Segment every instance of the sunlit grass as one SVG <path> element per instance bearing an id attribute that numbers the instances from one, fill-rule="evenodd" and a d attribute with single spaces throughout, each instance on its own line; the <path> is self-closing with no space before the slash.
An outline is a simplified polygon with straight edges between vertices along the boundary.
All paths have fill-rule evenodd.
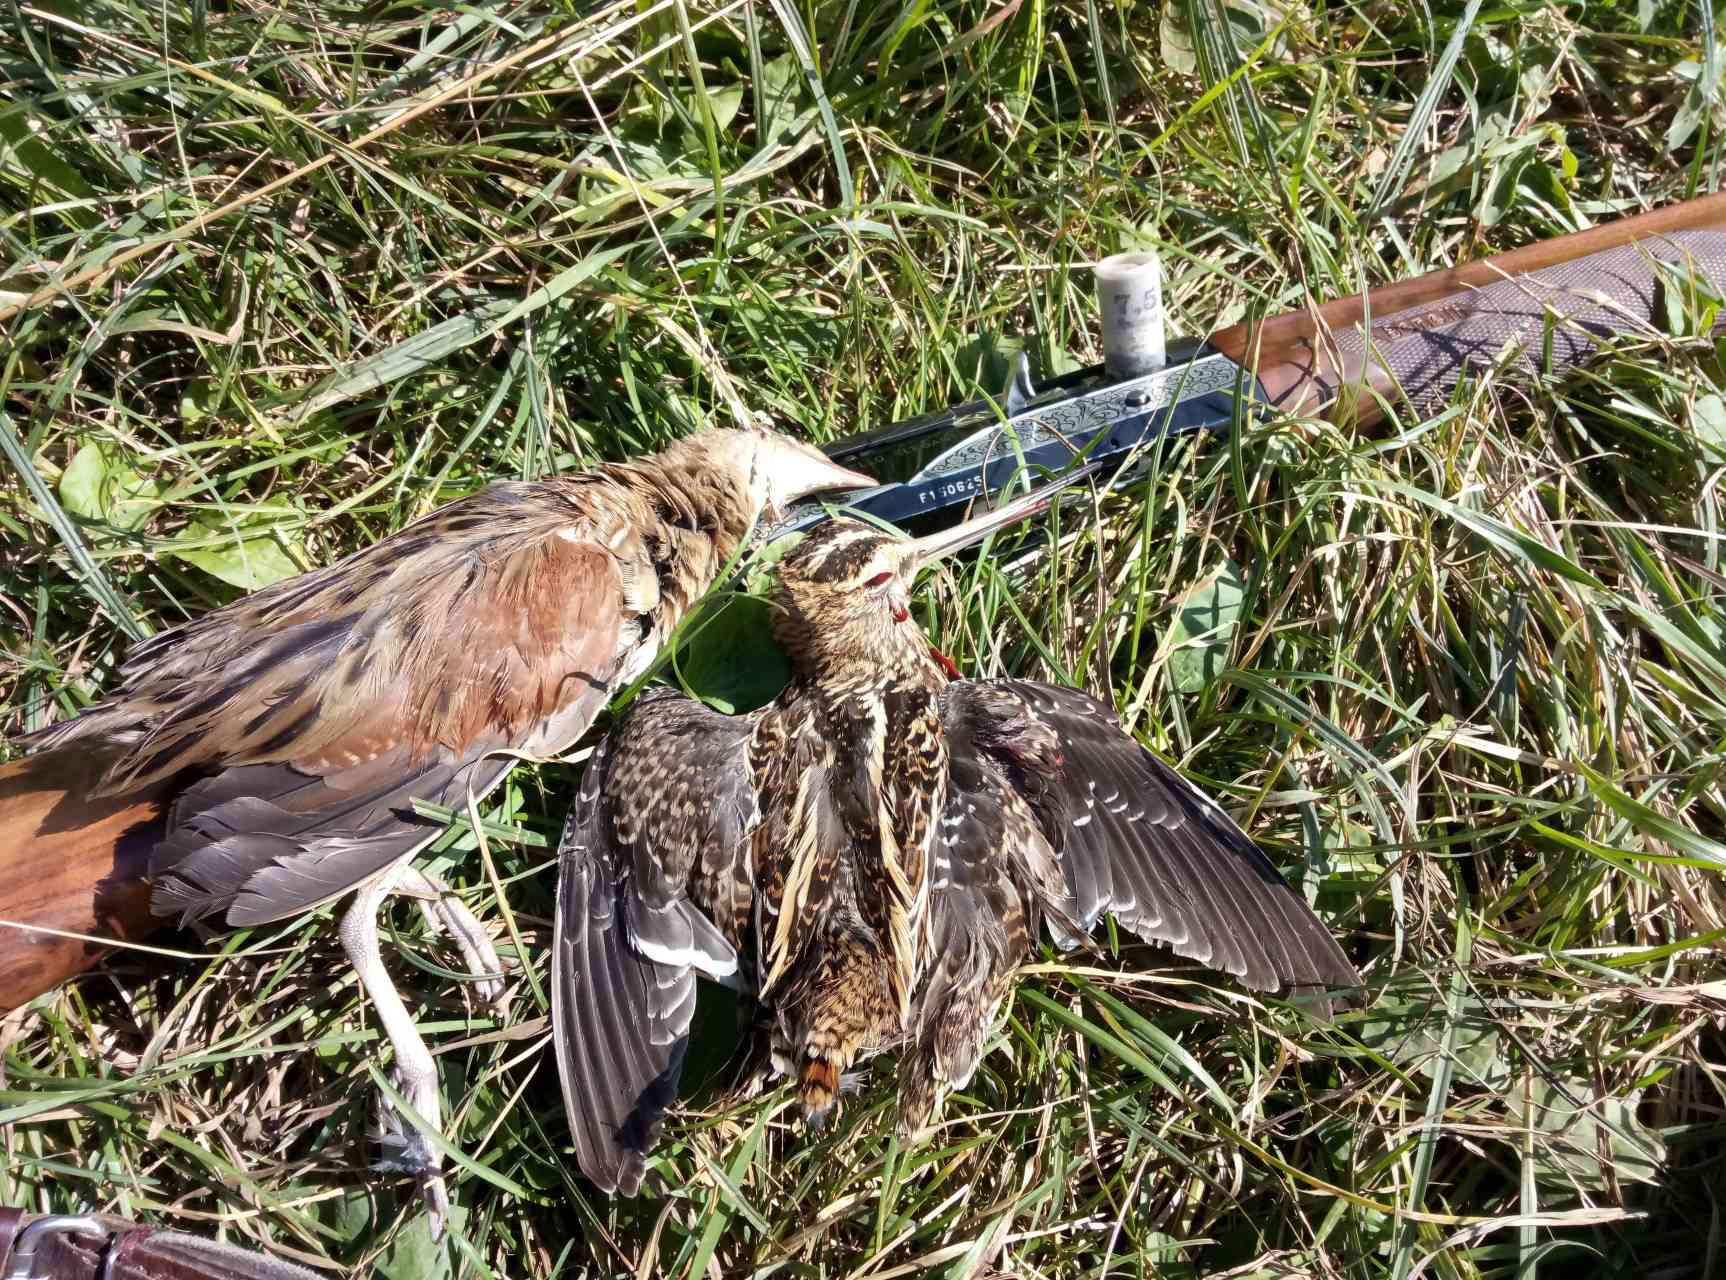
<path id="1" fill-rule="evenodd" d="M 1726 1057 L 1720 1036 L 1726 648 L 1718 475 L 1726 458 L 1726 368 L 1695 314 L 1675 316 L 1561 383 L 1472 385 L 1446 414 L 1363 433 L 1315 421 L 1265 421 L 1174 448 L 1052 557 L 1013 577 L 987 564 L 935 580 L 921 617 L 966 670 L 1072 680 L 1109 695 L 1136 733 L 1225 800 L 1301 887 L 1364 970 L 1372 1000 L 1327 1028 L 1141 945 L 1033 968 L 975 1080 L 925 1147 L 894 1145 L 890 1059 L 821 1137 L 802 1134 L 782 1092 L 727 1111 L 717 1105 L 734 1012 L 714 998 L 656 1168 L 662 1193 L 627 1202 L 593 1195 L 571 1160 L 538 984 L 518 972 L 503 1014 L 470 1003 L 448 950 L 401 906 L 396 967 L 438 1056 L 455 1141 L 453 1244 L 434 1251 L 410 1187 L 369 1171 L 368 1099 L 381 1042 L 323 914 L 275 929 L 162 942 L 208 960 L 131 953 L 0 1024 L 0 1204 L 109 1210 L 391 1277 L 438 1275 L 1700 1275 L 1717 1265 Z M 74 711 L 108 683 L 129 639 L 346 552 L 495 477 L 534 477 L 640 451 L 702 424 L 758 415 L 818 441 L 1002 388 L 1014 349 L 1045 373 L 1097 358 L 1088 264 L 1120 248 L 1159 247 L 1174 325 L 1189 336 L 1706 191 L 1719 168 L 1718 60 L 1694 6 L 1288 8 L 1255 3 L 824 5 L 131 5 L 22 5 L 0 19 L 0 439 L 29 472 L 0 492 L 0 671 L 13 732 Z M 521 966 L 545 965 L 553 897 L 550 856 L 576 767 L 522 769 L 487 810 L 486 846 L 528 954 L 518 955 L 465 820 L 432 857 Z M 1234 622 L 1208 635 L 1186 619 L 1226 602 Z"/>

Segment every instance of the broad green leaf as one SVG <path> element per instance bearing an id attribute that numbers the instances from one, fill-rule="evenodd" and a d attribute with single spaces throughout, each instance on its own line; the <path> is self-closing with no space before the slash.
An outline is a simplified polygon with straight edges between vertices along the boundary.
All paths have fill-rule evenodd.
<path id="1" fill-rule="evenodd" d="M 1668 152 L 1675 152 L 1692 139 L 1706 117 L 1712 117 L 1717 124 L 1722 116 L 1723 103 L 1719 78 L 1721 69 L 1726 69 L 1726 59 L 1715 58 L 1707 60 L 1713 67 L 1690 60 L 1681 61 L 1673 70 L 1677 79 L 1689 80 L 1691 84 L 1668 126 L 1665 141 Z"/>
<path id="2" fill-rule="evenodd" d="M 1171 3 L 1165 6 L 1159 29 L 1161 53 L 1167 69 L 1183 75 L 1198 75 L 1202 64 L 1198 49 L 1199 38 L 1194 31 L 1195 18 L 1202 20 L 1211 15 L 1200 15 L 1191 4 Z M 1249 49 L 1266 40 L 1286 18 L 1290 6 L 1277 0 L 1221 0 L 1211 8 L 1211 14 L 1228 22 L 1238 45 Z M 1287 39 L 1278 39 L 1271 44 L 1269 52 L 1280 54 L 1286 51 Z"/>
<path id="3" fill-rule="evenodd" d="M 1177 605 L 1166 642 L 1171 654 L 1167 663 L 1172 686 L 1183 693 L 1201 692 L 1225 666 L 1239 620 L 1246 584 L 1238 567 L 1231 561 L 1225 561 L 1185 593 Z"/>
<path id="4" fill-rule="evenodd" d="M 1704 273 L 1691 269 L 1688 264 L 1657 262 L 1655 269 L 1656 295 L 1654 313 L 1666 332 L 1677 337 L 1709 337 L 1713 333 L 1716 319 L 1726 301 L 1726 296 Z"/>
<path id="5" fill-rule="evenodd" d="M 772 637 L 770 605 L 765 600 L 752 596 L 737 596 L 717 605 L 711 619 L 698 620 L 698 628 L 679 656 L 678 670 L 690 692 L 724 714 L 739 714 L 755 709 L 772 699 L 783 689 L 790 675 L 788 662 Z"/>
<path id="6" fill-rule="evenodd" d="M 724 130 L 729 127 L 739 112 L 743 98 L 744 86 L 740 83 L 722 88 L 710 90 L 706 96 L 716 129 Z M 691 113 L 699 116 L 698 110 Z"/>
<path id="7" fill-rule="evenodd" d="M 1691 405 L 1691 425 L 1697 440 L 1717 454 L 1726 454 L 1726 399 L 1717 393 L 1709 392 L 1698 397 Z"/>
<path id="8" fill-rule="evenodd" d="M 200 378 L 189 383 L 181 398 L 179 407 L 184 424 L 191 426 L 211 416 L 220 405 L 220 389 L 209 379 Z"/>
<path id="9" fill-rule="evenodd" d="M 1641 1090 L 1617 1096 L 1600 1096 L 1593 1082 L 1576 1078 L 1556 1083 L 1543 1077 L 1534 1080 L 1529 1087 L 1510 1090 L 1508 1099 L 1510 1115 L 1535 1130 L 1533 1161 L 1537 1180 L 1547 1185 L 1599 1192 L 1608 1190 L 1607 1164 L 1617 1182 L 1656 1183 L 1666 1154 L 1662 1135 L 1646 1127 L 1637 1116 Z"/>
<path id="10" fill-rule="evenodd" d="M 1396 1064 L 1431 1079 L 1444 1060 L 1447 1028 L 1450 1032 L 1449 1062 L 1454 1078 L 1473 1087 L 1494 1090 L 1506 1089 L 1513 1078 L 1513 1068 L 1506 1054 L 1507 1046 L 1489 1010 L 1480 1007 L 1477 1002 L 1465 1001 L 1453 1028 L 1448 1027 L 1445 1005 L 1424 994 L 1419 997 L 1384 996 L 1372 1008 L 1356 1030 L 1360 1041 Z"/>
<path id="11" fill-rule="evenodd" d="M 1187 76 L 1196 75 L 1200 65 L 1192 35 L 1182 20 L 1184 16 L 1181 6 L 1171 3 L 1165 6 L 1159 27 L 1161 55 L 1165 65 L 1170 71 Z"/>
<path id="12" fill-rule="evenodd" d="M 104 494 L 110 465 L 100 445 L 86 444 L 79 449 L 60 477 L 58 488 L 61 501 L 66 510 L 83 518 L 94 520 L 103 518 L 105 509 Z"/>
<path id="13" fill-rule="evenodd" d="M 801 71 L 794 55 L 787 53 L 763 63 L 760 87 L 764 119 L 758 123 L 758 144 L 764 149 L 785 140 L 812 116 L 813 112 L 799 112 L 797 102 L 802 83 Z"/>
<path id="14" fill-rule="evenodd" d="M 148 632 L 110 582 L 91 554 L 77 527 L 66 513 L 7 414 L 0 409 L 0 451 L 23 482 L 26 491 L 35 502 L 43 517 L 57 534 L 91 594 L 117 624 L 134 640 L 143 638 Z"/>
<path id="15" fill-rule="evenodd" d="M 235 587 L 250 591 L 301 573 L 303 554 L 291 556 L 284 543 L 300 552 L 298 534 L 267 516 L 245 515 L 229 522 L 217 513 L 209 513 L 196 518 L 179 536 L 178 541 L 189 545 L 171 547 L 168 553 Z"/>
<path id="16" fill-rule="evenodd" d="M 82 445 L 60 477 L 59 496 L 65 509 L 87 520 L 104 522 L 118 529 L 134 530 L 145 522 L 156 508 L 162 492 L 160 486 L 134 469 L 118 450 L 109 445 L 93 442 Z"/>
<path id="17" fill-rule="evenodd" d="M 959 373 L 965 378 L 973 381 L 979 390 L 1002 401 L 1012 378 L 1013 366 L 1023 350 L 1023 345 L 1014 339 L 985 334 L 961 346 L 954 357 Z"/>
<path id="18" fill-rule="evenodd" d="M 442 1280 L 451 1274 L 452 1260 L 451 1250 L 432 1238 L 430 1218 L 421 1212 L 393 1236 L 389 1246 L 373 1265 L 374 1274 L 387 1280 Z M 463 1216 L 459 1201 L 451 1205 L 452 1218 L 459 1219 Z"/>

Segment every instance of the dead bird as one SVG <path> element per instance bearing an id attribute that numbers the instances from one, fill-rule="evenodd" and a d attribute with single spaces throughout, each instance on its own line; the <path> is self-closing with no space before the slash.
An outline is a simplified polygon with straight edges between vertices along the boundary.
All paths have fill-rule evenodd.
<path id="1" fill-rule="evenodd" d="M 416 799 L 456 809 L 495 786 L 516 762 L 509 752 L 550 755 L 572 747 L 614 691 L 643 672 L 690 605 L 706 591 L 752 529 L 777 519 L 790 502 L 819 491 L 865 487 L 873 482 L 772 431 L 705 430 L 650 456 L 529 483 L 500 483 L 444 506 L 382 541 L 325 568 L 280 582 L 135 645 L 112 692 L 77 716 L 26 737 L 25 748 L 54 757 L 59 767 L 44 771 L 38 758 L 9 765 L 0 792 L 0 849 L 22 866 L 32 859 L 106 861 L 109 847 L 140 836 L 147 841 L 151 907 L 159 915 L 247 926 L 285 919 L 358 888 L 341 924 L 341 939 L 395 1049 L 395 1078 L 414 1109 L 435 1127 L 440 1109 L 434 1065 L 379 956 L 377 911 L 384 894 L 399 890 L 432 902 L 477 971 L 498 968 L 485 936 L 462 906 L 407 861 L 445 828 L 414 813 Z M 392 1124 L 396 1161 L 421 1175 L 435 1216 L 443 1212 L 435 1149 L 415 1130 Z"/>
<path id="2" fill-rule="evenodd" d="M 776 701 L 746 716 L 724 716 L 670 689 L 643 695 L 591 757 L 562 840 L 553 980 L 555 1040 L 566 1106 L 582 1171 L 603 1190 L 637 1191 L 660 1116 L 675 1096 L 700 976 L 735 986 L 765 1007 L 775 1068 L 796 1080 L 805 1116 L 818 1123 L 833 1107 L 842 1077 L 861 1056 L 900 1047 L 900 1129 L 915 1137 L 945 1093 L 969 1081 L 996 1012 L 1041 926 L 1072 947 L 1109 911 L 1122 926 L 1261 989 L 1354 987 L 1358 975 L 1329 932 L 1245 834 L 1218 806 L 1124 732 L 1107 706 L 1082 692 L 1024 680 L 965 681 L 911 620 L 908 597 L 919 568 L 1047 505 L 1047 489 L 949 531 L 910 542 L 846 519 L 820 526 L 781 561 L 774 630 L 794 673 Z"/>

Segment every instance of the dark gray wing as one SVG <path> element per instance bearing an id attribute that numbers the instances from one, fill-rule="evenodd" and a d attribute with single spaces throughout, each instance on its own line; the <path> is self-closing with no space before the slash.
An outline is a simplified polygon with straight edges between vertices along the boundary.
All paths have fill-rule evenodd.
<path id="1" fill-rule="evenodd" d="M 1005 681 L 986 684 L 961 683 L 948 690 L 957 714 L 977 718 L 976 735 L 1007 768 L 1015 786 L 1028 799 L 1060 857 L 1077 922 L 1088 930 L 1106 910 L 1140 937 L 1169 944 L 1176 952 L 1234 975 L 1253 988 L 1359 985 L 1358 975 L 1330 933 L 1249 838 L 1221 808 L 1123 731 L 1110 708 L 1084 693 L 1033 682 Z"/>
<path id="2" fill-rule="evenodd" d="M 735 976 L 739 959 L 733 945 L 689 897 L 691 885 L 746 872 L 745 840 L 757 820 L 746 751 L 752 721 L 720 715 L 669 690 L 645 694 L 590 759 L 563 835 L 553 957 L 553 1027 L 564 1099 L 581 1169 L 602 1190 L 638 1191 L 661 1115 L 674 1099 L 694 1009 L 697 972 L 724 982 Z"/>
<path id="3" fill-rule="evenodd" d="M 278 763 L 232 767 L 191 784 L 175 799 L 165 835 L 150 858 L 154 913 L 179 916 L 181 923 L 221 914 L 229 925 L 250 926 L 284 918 L 327 901 L 428 844 L 444 831 L 444 824 L 416 815 L 415 798 L 458 810 L 465 806 L 470 788 L 481 799 L 509 772 L 514 760 L 489 757 L 470 762 L 430 762 L 410 768 L 382 770 L 337 782 Z"/>

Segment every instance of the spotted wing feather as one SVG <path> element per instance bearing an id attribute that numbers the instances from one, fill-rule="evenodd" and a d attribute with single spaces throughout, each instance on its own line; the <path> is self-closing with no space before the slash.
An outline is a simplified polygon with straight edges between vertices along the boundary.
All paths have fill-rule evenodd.
<path id="1" fill-rule="evenodd" d="M 661 1117 L 674 1098 L 694 1009 L 697 973 L 725 982 L 735 976 L 739 957 L 733 941 L 700 909 L 710 885 L 747 877 L 747 836 L 758 820 L 747 760 L 750 721 L 725 717 L 668 690 L 645 695 L 590 759 L 560 847 L 560 876 L 554 942 L 553 1021 L 560 1075 L 580 1168 L 599 1188 L 637 1192 Z"/>
<path id="2" fill-rule="evenodd" d="M 1261 852 L 1222 809 L 1122 730 L 1109 707 L 1083 693 L 1033 682 L 1009 681 L 986 684 L 961 683 L 949 690 L 950 713 L 976 716 L 979 736 L 1035 810 L 1052 846 L 1058 849 L 1078 924 L 1088 930 L 1105 911 L 1145 939 L 1165 942 L 1178 953 L 1234 975 L 1254 989 L 1357 985 L 1359 977 L 1329 932 Z"/>
<path id="3" fill-rule="evenodd" d="M 1001 764 L 975 742 L 971 717 L 946 717 L 947 781 L 942 809 L 929 844 L 928 964 L 915 999 L 910 1048 L 901 1074 L 900 1125 L 907 1134 L 915 1134 L 945 1092 L 965 1085 L 974 1073 L 990 1025 L 1013 972 L 1029 950 L 1038 917 L 1047 915 L 1058 928 L 1077 931 L 1059 863 L 1027 801 L 1012 787 Z"/>

